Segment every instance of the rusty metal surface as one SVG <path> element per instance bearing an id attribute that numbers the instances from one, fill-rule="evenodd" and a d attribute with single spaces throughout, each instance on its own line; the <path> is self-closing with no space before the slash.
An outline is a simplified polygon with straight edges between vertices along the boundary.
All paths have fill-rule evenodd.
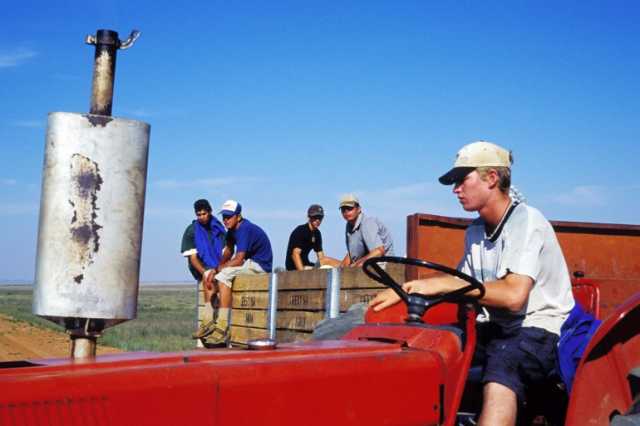
<path id="1" fill-rule="evenodd" d="M 604 319 L 620 304 L 640 289 L 640 226 L 625 224 L 591 223 L 560 221 L 551 221 L 563 251 L 569 270 L 572 274 L 579 271 L 583 272 L 585 278 L 596 280 L 600 286 L 601 296 L 601 314 Z M 415 257 L 455 267 L 461 258 L 464 246 L 464 231 L 471 221 L 469 219 L 423 214 L 415 214 L 407 217 L 407 252 L 409 257 Z M 407 278 L 414 278 L 420 271 L 410 270 Z"/>
<path id="2" fill-rule="evenodd" d="M 105 116 L 110 116 L 112 112 L 113 94 L 115 77 L 117 50 L 130 48 L 140 35 L 139 31 L 133 30 L 128 39 L 123 42 L 119 40 L 117 31 L 108 30 L 98 30 L 95 35 L 90 35 L 86 37 L 85 42 L 95 46 L 92 94 L 90 106 L 90 114 Z"/>
<path id="3" fill-rule="evenodd" d="M 43 174 L 33 312 L 67 326 L 68 318 L 90 318 L 99 320 L 84 325 L 90 329 L 112 325 L 136 316 L 143 215 L 145 196 L 149 134 L 149 125 L 138 121 L 111 118 L 102 125 L 96 126 L 90 116 L 70 113 L 51 113 L 49 117 Z"/>
<path id="4" fill-rule="evenodd" d="M 111 115 L 113 98 L 113 90 L 115 78 L 116 54 L 120 44 L 117 32 L 109 30 L 98 30 L 95 37 L 91 38 L 87 38 L 87 43 L 95 45 L 93 80 L 90 113 L 96 115 Z"/>

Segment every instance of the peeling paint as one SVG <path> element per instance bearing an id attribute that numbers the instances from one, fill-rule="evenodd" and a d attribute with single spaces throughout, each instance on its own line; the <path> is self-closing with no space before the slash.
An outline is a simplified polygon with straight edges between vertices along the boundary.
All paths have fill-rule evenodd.
<path id="1" fill-rule="evenodd" d="M 107 327 L 136 317 L 136 298 L 138 290 L 148 151 L 148 124 L 88 113 L 50 113 L 42 181 L 42 194 L 34 286 L 33 313 L 51 319 L 58 323 L 65 318 L 103 318 Z"/>
<path id="2" fill-rule="evenodd" d="M 81 284 L 84 277 L 83 273 L 87 266 L 93 263 L 93 254 L 98 252 L 100 246 L 99 241 L 100 237 L 98 231 L 103 227 L 97 222 L 98 216 L 97 198 L 103 182 L 98 164 L 85 156 L 76 153 L 72 155 L 71 164 L 71 181 L 69 198 L 68 202 L 73 208 L 70 227 L 73 257 L 78 261 L 72 265 L 74 280 L 77 284 Z"/>

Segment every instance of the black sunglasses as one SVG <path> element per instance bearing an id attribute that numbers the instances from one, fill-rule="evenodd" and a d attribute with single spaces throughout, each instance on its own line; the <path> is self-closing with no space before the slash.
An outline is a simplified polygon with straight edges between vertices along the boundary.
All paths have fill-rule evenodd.
<path id="1" fill-rule="evenodd" d="M 310 218 L 312 221 L 319 220 L 323 220 L 323 216 L 321 215 L 313 215 L 315 216 L 310 216 Z"/>

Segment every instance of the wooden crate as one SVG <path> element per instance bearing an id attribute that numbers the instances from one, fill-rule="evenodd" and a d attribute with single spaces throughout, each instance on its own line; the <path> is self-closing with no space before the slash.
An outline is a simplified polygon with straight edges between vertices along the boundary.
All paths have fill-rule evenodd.
<path id="1" fill-rule="evenodd" d="M 302 271 L 286 271 L 278 274 L 278 290 L 276 324 L 276 337 L 279 342 L 304 341 L 310 339 L 315 325 L 326 317 L 326 295 L 330 269 L 315 269 Z"/>
<path id="2" fill-rule="evenodd" d="M 232 296 L 231 329 L 231 344 L 238 344 L 242 345 L 246 344 L 249 340 L 269 337 L 269 290 L 271 274 L 257 274 L 255 275 L 240 275 L 235 278 Z"/>
<path id="3" fill-rule="evenodd" d="M 347 268 L 339 270 L 320 269 L 301 271 L 288 271 L 277 274 L 277 307 L 275 319 L 276 338 L 278 342 L 302 341 L 310 339 L 315 326 L 328 316 L 327 311 L 331 274 L 338 274 L 340 292 L 337 299 L 340 312 L 344 312 L 354 303 L 368 303 L 384 286 L 368 278 L 360 268 Z M 231 343 L 237 345 L 245 345 L 249 340 L 269 337 L 270 321 L 269 317 L 271 274 L 241 275 L 236 278 L 233 288 L 231 322 Z M 387 272 L 401 284 L 404 280 L 404 265 L 388 265 Z M 204 305 L 202 291 L 199 292 L 199 318 L 201 318 Z"/>
<path id="4" fill-rule="evenodd" d="M 371 300 L 381 291 L 385 288 L 385 286 L 371 279 L 363 272 L 361 268 L 342 268 L 340 275 L 340 289 L 339 308 L 340 312 L 344 312 L 352 305 L 358 303 L 367 303 Z M 405 280 L 404 274 L 405 270 L 404 265 L 394 264 L 387 264 L 385 271 L 401 285 Z"/>

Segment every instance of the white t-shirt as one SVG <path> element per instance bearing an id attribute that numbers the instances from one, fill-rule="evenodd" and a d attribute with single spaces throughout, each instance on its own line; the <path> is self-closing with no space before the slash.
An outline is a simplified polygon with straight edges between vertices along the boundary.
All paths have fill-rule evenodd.
<path id="1" fill-rule="evenodd" d="M 504 217 L 492 235 L 486 235 L 484 221 L 479 217 L 467 228 L 465 236 L 465 254 L 459 266 L 460 270 L 483 282 L 493 281 L 504 278 L 509 272 L 531 277 L 534 283 L 527 302 L 521 311 L 516 313 L 503 309 L 486 307 L 490 321 L 500 324 L 504 330 L 513 330 L 518 327 L 539 327 L 559 335 L 561 326 L 574 304 L 569 274 L 564 257 L 552 226 L 537 209 L 524 204 L 517 204 L 508 216 Z"/>

